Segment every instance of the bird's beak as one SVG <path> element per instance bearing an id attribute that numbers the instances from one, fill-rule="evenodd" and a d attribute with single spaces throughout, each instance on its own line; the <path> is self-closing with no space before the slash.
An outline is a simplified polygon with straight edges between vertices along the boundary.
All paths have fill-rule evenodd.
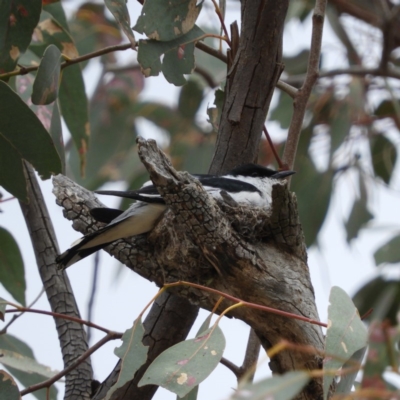
<path id="1" fill-rule="evenodd" d="M 280 171 L 273 175 L 272 179 L 284 179 L 291 175 L 295 174 L 297 172 L 289 170 L 283 170 L 285 171 Z"/>

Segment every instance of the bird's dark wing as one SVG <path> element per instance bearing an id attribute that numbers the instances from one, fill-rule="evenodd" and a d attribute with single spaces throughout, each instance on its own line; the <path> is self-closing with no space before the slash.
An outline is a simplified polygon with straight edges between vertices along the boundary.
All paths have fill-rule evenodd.
<path id="1" fill-rule="evenodd" d="M 107 224 L 111 222 L 113 220 L 121 215 L 124 211 L 122 210 L 103 207 L 98 207 L 100 208 L 94 208 L 90 210 L 90 214 L 91 214 L 93 218 L 100 222 L 107 223 Z"/>
<path id="2" fill-rule="evenodd" d="M 220 177 L 213 175 L 194 175 L 200 182 L 204 186 L 224 190 L 229 193 L 248 192 L 260 192 L 255 186 L 249 183 L 235 179 Z M 154 203 L 165 204 L 165 202 L 158 192 L 156 187 L 153 185 L 147 185 L 137 190 L 131 191 L 114 191 L 104 190 L 96 191 L 95 193 L 103 195 L 110 195 L 142 201 L 148 203 Z"/>

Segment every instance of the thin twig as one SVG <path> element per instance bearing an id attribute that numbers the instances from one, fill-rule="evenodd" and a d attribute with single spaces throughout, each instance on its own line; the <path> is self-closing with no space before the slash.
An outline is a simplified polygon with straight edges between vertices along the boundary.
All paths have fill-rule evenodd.
<path id="1" fill-rule="evenodd" d="M 359 66 L 354 66 L 349 68 L 337 69 L 333 69 L 329 71 L 321 72 L 319 74 L 319 78 L 326 78 L 338 76 L 342 75 L 363 76 L 371 75 L 378 77 L 387 77 L 391 78 L 400 79 L 400 73 L 392 68 L 388 68 L 385 70 L 378 68 L 367 68 Z M 294 84 L 298 84 L 304 81 L 306 75 L 297 75 L 289 77 L 284 81 Z"/>
<path id="2" fill-rule="evenodd" d="M 227 57 L 224 53 L 209 46 L 208 46 L 202 42 L 198 42 L 197 41 L 196 46 L 199 50 L 201 50 L 210 55 L 211 55 L 225 63 L 227 63 Z M 0 77 L 1 79 L 1 74 Z"/>
<path id="3" fill-rule="evenodd" d="M 12 325 L 12 323 L 25 313 L 23 312 L 19 313 L 21 314 L 15 315 L 14 315 L 10 321 L 6 324 L 0 332 L 0 335 L 6 333 L 8 328 Z M 30 309 L 40 298 L 45 292 L 45 288 L 43 286 L 40 292 L 37 296 L 37 297 L 26 307 Z"/>
<path id="4" fill-rule="evenodd" d="M 303 85 L 297 94 L 294 100 L 294 110 L 291 123 L 289 129 L 288 136 L 284 151 L 283 160 L 290 170 L 293 168 L 304 117 L 308 101 L 313 87 L 318 78 L 321 47 L 325 12 L 326 8 L 327 0 L 316 0 L 313 17 L 313 22 L 311 46 L 306 77 Z"/>
<path id="5" fill-rule="evenodd" d="M 235 364 L 229 360 L 223 357 L 222 357 L 220 361 L 220 363 L 232 371 L 238 380 L 240 379 L 241 373 L 241 369 Z"/>
<path id="6" fill-rule="evenodd" d="M 221 11 L 218 5 L 215 0 L 211 0 L 215 8 L 216 13 L 220 21 L 222 29 L 223 30 L 227 40 L 226 41 L 229 46 L 230 48 L 231 46 L 231 41 L 229 37 L 228 31 L 225 24 Z"/>
<path id="7" fill-rule="evenodd" d="M 254 378 L 255 371 L 258 358 L 260 352 L 261 344 L 259 339 L 257 335 L 253 329 L 250 329 L 250 331 L 247 345 L 244 360 L 242 365 L 240 368 L 240 372 L 241 374 L 240 379 L 245 377 L 247 382 L 252 382 Z"/>
<path id="8" fill-rule="evenodd" d="M 122 334 L 115 332 L 109 331 L 106 336 L 99 341 L 93 346 L 88 349 L 78 358 L 66 368 L 55 375 L 51 378 L 47 380 L 37 384 L 28 387 L 20 392 L 21 396 L 34 392 L 43 388 L 47 388 L 74 369 L 85 360 L 93 353 L 98 349 L 108 342 L 112 340 L 120 339 L 122 336 Z"/>
<path id="9" fill-rule="evenodd" d="M 278 80 L 276 87 L 286 93 L 293 98 L 295 98 L 296 97 L 298 93 L 298 89 L 285 82 L 281 80 Z"/>
<path id="10" fill-rule="evenodd" d="M 111 331 L 94 323 L 75 317 L 63 314 L 53 312 L 49 311 L 35 309 L 23 307 L 19 307 L 16 309 L 10 310 L 6 310 L 5 313 L 26 312 L 52 316 L 55 318 L 59 318 L 71 321 L 97 329 L 107 333 L 111 332 Z"/>
<path id="11" fill-rule="evenodd" d="M 95 296 L 97 287 L 98 277 L 99 264 L 100 256 L 100 252 L 96 252 L 94 260 L 94 265 L 92 283 L 92 287 L 88 304 L 88 312 L 87 317 L 89 322 L 93 321 L 92 320 L 92 316 L 94 301 Z M 91 333 L 91 328 L 92 327 L 88 326 L 87 333 L 87 342 L 90 343 Z"/>
<path id="12" fill-rule="evenodd" d="M 131 48 L 131 43 L 106 47 L 102 49 L 74 58 L 72 58 L 61 63 L 61 69 L 65 68 L 65 67 L 89 60 L 96 57 L 113 52 L 118 51 L 123 51 Z M 0 75 L 0 79 L 3 79 L 18 75 L 24 75 L 37 70 L 40 66 L 32 66 L 30 67 L 20 67 L 19 69 L 6 73 Z"/>
<path id="13" fill-rule="evenodd" d="M 265 125 L 263 127 L 263 131 L 265 135 L 271 149 L 278 164 L 280 170 L 284 168 L 284 164 L 278 154 L 273 143 L 268 131 Z"/>
<path id="14" fill-rule="evenodd" d="M 219 86 L 219 83 L 216 82 L 211 74 L 205 69 L 201 67 L 197 66 L 196 66 L 194 70 L 194 72 L 195 72 L 201 76 L 207 83 L 210 88 L 213 89 Z"/>
<path id="15" fill-rule="evenodd" d="M 242 306 L 251 308 L 267 312 L 285 317 L 299 320 L 324 327 L 327 327 L 327 324 L 310 318 L 288 312 L 280 310 L 274 308 L 253 303 L 240 299 L 236 297 L 215 289 L 198 284 L 193 283 L 184 281 L 180 281 L 172 283 L 164 284 L 163 288 L 167 289 L 172 287 L 183 286 L 188 286 L 192 287 L 221 296 L 236 303 L 241 303 Z"/>

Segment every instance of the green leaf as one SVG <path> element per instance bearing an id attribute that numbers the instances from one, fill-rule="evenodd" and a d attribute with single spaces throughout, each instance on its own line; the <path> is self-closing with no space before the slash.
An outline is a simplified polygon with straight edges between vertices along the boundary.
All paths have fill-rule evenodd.
<path id="1" fill-rule="evenodd" d="M 353 301 L 362 316 L 363 315 L 373 308 L 373 312 L 369 315 L 368 320 L 389 320 L 393 325 L 397 325 L 397 315 L 400 302 L 400 281 L 394 280 L 386 280 L 381 277 L 377 277 L 364 285 L 353 297 Z"/>
<path id="2" fill-rule="evenodd" d="M 277 104 L 270 114 L 269 119 L 279 122 L 281 129 L 288 129 L 291 121 L 293 110 L 293 99 L 287 94 L 282 91 L 279 91 L 278 103 Z"/>
<path id="3" fill-rule="evenodd" d="M 290 57 L 286 56 L 283 57 L 283 60 L 285 67 L 284 71 L 290 75 L 298 75 L 306 73 L 308 65 L 308 61 L 310 53 L 309 49 L 302 49 L 299 53 L 295 55 Z"/>
<path id="4" fill-rule="evenodd" d="M 138 384 L 139 387 L 149 384 L 153 384 L 161 386 L 175 393 L 180 397 L 184 396 L 203 381 L 215 368 L 218 364 L 222 356 L 225 345 L 225 339 L 221 329 L 217 326 L 209 329 L 200 337 L 179 343 L 171 347 L 158 356 L 151 364 Z"/>
<path id="5" fill-rule="evenodd" d="M 104 4 L 84 3 L 78 9 L 75 14 L 69 22 L 70 30 L 80 54 L 87 54 L 104 47 L 119 44 L 122 40 L 122 36 L 119 27 L 114 18 L 109 19 L 105 13 L 106 8 Z M 100 57 L 103 64 L 112 64 L 116 63 L 116 58 L 115 53 L 109 53 Z M 83 69 L 89 61 L 80 64 Z"/>
<path id="6" fill-rule="evenodd" d="M 90 108 L 91 141 L 92 145 L 87 154 L 86 174 L 84 178 L 79 176 L 78 160 L 79 156 L 76 151 L 72 151 L 69 161 L 76 181 L 80 184 L 92 190 L 110 179 L 115 180 L 126 178 L 130 180 L 136 171 L 132 170 L 128 176 L 126 171 L 120 170 L 127 164 L 134 168 L 139 162 L 137 154 L 135 139 L 137 135 L 134 119 L 135 115 L 133 110 L 136 99 L 143 87 L 143 76 L 137 67 L 136 69 L 115 73 L 112 79 L 108 81 L 103 81 L 99 83 L 91 101 Z M 136 149 L 133 155 L 131 149 Z M 128 155 L 134 158 L 128 160 Z"/>
<path id="7" fill-rule="evenodd" d="M 61 172 L 61 162 L 50 136 L 40 121 L 36 116 L 17 94 L 4 82 L 0 82 L 0 122 L 0 135 L 4 141 L 8 141 L 9 145 L 12 146 L 19 155 L 17 158 L 23 158 L 30 162 L 35 168 L 43 179 L 49 178 L 51 174 L 57 174 Z M 5 171 L 13 171 L 7 175 L 14 176 L 14 170 L 8 168 Z M 20 170 L 15 172 L 16 178 L 20 178 Z M 27 197 L 18 197 L 25 201 Z M 16 166 L 16 160 L 11 167 Z M 19 191 L 17 196 L 22 196 Z M 0 179 L 4 177 L 0 175 Z M 26 130 L 29 126 L 29 131 Z"/>
<path id="8" fill-rule="evenodd" d="M 105 0 L 105 3 L 110 12 L 111 12 L 118 23 L 119 24 L 131 43 L 133 48 L 135 47 L 136 43 L 135 37 L 131 27 L 129 12 L 125 0 Z M 147 5 L 147 0 L 143 7 L 143 8 Z M 165 3 L 160 3 L 163 4 Z"/>
<path id="9" fill-rule="evenodd" d="M 370 221 L 374 217 L 368 209 L 366 200 L 361 198 L 353 202 L 353 206 L 348 219 L 345 225 L 346 230 L 347 234 L 347 241 L 348 243 L 353 239 L 357 237 L 359 232 L 362 227 Z"/>
<path id="10" fill-rule="evenodd" d="M 185 118 L 191 121 L 195 119 L 196 114 L 202 102 L 203 98 L 203 88 L 201 84 L 196 79 L 190 78 L 182 88 L 179 96 L 178 105 L 178 109 L 181 115 Z"/>
<path id="11" fill-rule="evenodd" d="M 377 266 L 384 263 L 396 263 L 400 262 L 400 235 L 397 235 L 388 242 L 375 251 L 374 256 L 375 262 Z"/>
<path id="12" fill-rule="evenodd" d="M 326 339 L 325 352 L 329 355 L 324 358 L 323 371 L 336 371 L 343 366 L 344 363 L 351 358 L 354 353 L 367 345 L 368 332 L 360 318 L 358 312 L 349 296 L 339 287 L 334 286 L 331 290 L 330 299 L 329 297 L 330 304 L 328 308 L 328 325 Z M 324 399 L 326 399 L 333 379 L 333 375 L 325 373 L 323 379 Z"/>
<path id="13" fill-rule="evenodd" d="M 399 358 L 399 352 L 397 348 L 398 338 L 398 333 L 397 329 L 389 328 L 388 325 L 378 321 L 373 321 L 370 327 L 369 346 L 363 373 L 363 377 L 361 383 L 361 388 L 365 389 L 370 388 L 381 390 L 391 390 L 390 386 L 385 381 L 383 375 L 388 366 L 393 367 L 394 370 L 397 370 L 396 365 Z"/>
<path id="14" fill-rule="evenodd" d="M 58 372 L 52 370 L 48 367 L 39 363 L 33 358 L 22 355 L 18 352 L 7 350 L 0 347 L 0 352 L 1 356 L 0 361 L 5 367 L 16 369 L 23 372 L 30 374 L 38 374 L 46 378 L 51 378 Z"/>
<path id="15" fill-rule="evenodd" d="M 20 400 L 21 398 L 18 387 L 12 376 L 7 373 L 3 370 L 0 370 L 0 398 L 10 400 Z"/>
<path id="16" fill-rule="evenodd" d="M 211 312 L 210 314 L 204 321 L 196 334 L 196 338 L 200 336 L 202 336 L 203 332 L 207 331 L 209 329 L 210 323 L 213 315 Z M 196 385 L 195 387 L 188 392 L 185 396 L 181 397 L 182 399 L 183 400 L 196 400 L 198 395 L 199 385 Z M 180 396 L 177 396 L 177 400 L 179 400 Z"/>
<path id="17" fill-rule="evenodd" d="M 0 348 L 8 351 L 17 353 L 24 357 L 31 359 L 35 359 L 32 349 L 24 342 L 13 336 L 9 334 L 0 335 Z M 14 376 L 26 387 L 39 383 L 47 379 L 48 374 L 44 375 L 39 374 L 35 373 L 28 373 L 23 370 L 20 370 L 12 367 L 6 366 L 7 370 Z M 46 392 L 47 392 L 46 388 L 32 393 L 37 399 L 42 400 L 47 400 L 48 398 Z M 53 385 L 50 390 L 50 400 L 57 400 L 57 390 Z"/>
<path id="18" fill-rule="evenodd" d="M 165 42 L 160 42 L 156 40 L 139 40 L 138 61 L 145 76 L 158 76 L 161 70 L 169 82 L 179 86 L 183 85 L 186 81 L 183 75 L 191 73 L 194 68 L 194 43 L 202 39 L 204 33 L 199 27 L 195 26 L 192 30 L 177 39 Z M 162 64 L 160 58 L 164 53 L 164 58 Z"/>
<path id="19" fill-rule="evenodd" d="M 330 151 L 332 156 L 333 154 L 339 147 L 344 141 L 345 138 L 349 135 L 352 124 L 350 109 L 351 105 L 348 98 L 342 101 L 335 101 L 332 105 L 329 111 L 329 119 L 331 142 Z"/>
<path id="20" fill-rule="evenodd" d="M 14 70 L 19 58 L 26 50 L 29 45 L 34 30 L 39 20 L 42 2 L 41 0 L 19 0 L 18 2 L 11 0 L 2 0 L 0 3 L 0 74 Z"/>
<path id="21" fill-rule="evenodd" d="M 25 307 L 25 295 L 26 287 L 24 265 L 21 253 L 17 244 L 12 235 L 6 230 L 0 227 L 0 281 L 6 290 L 21 304 Z"/>
<path id="22" fill-rule="evenodd" d="M 65 31 L 69 32 L 69 28 L 65 12 L 63 8 L 62 3 L 61 1 L 56 0 L 52 2 L 44 5 L 43 6 L 43 10 L 50 14 L 53 18 Z"/>
<path id="23" fill-rule="evenodd" d="M 90 129 L 88 110 L 88 106 L 84 83 L 81 70 L 79 65 L 74 65 L 67 68 L 63 72 L 59 96 L 61 112 L 73 139 L 80 158 L 80 164 L 81 174 L 83 173 L 86 163 L 86 155 L 89 143 Z"/>
<path id="24" fill-rule="evenodd" d="M 336 388 L 335 394 L 348 394 L 351 390 L 353 386 L 354 382 L 361 367 L 361 364 L 367 351 L 367 347 L 364 347 L 359 350 L 355 352 L 349 360 L 343 365 L 342 370 L 346 370 L 351 369 L 352 372 L 347 373 L 341 375 L 340 381 Z M 355 365 L 359 364 L 360 368 L 355 370 Z"/>
<path id="25" fill-rule="evenodd" d="M 308 155 L 298 151 L 295 167 L 295 171 L 301 171 L 302 177 L 298 180 L 296 176 L 292 179 L 291 188 L 296 194 L 298 201 L 299 214 L 305 237 L 306 243 L 308 247 L 315 243 L 318 234 L 322 226 L 328 211 L 332 192 L 333 173 L 330 169 L 320 174 L 316 169 L 312 161 Z"/>
<path id="26" fill-rule="evenodd" d="M 71 134 L 80 157 L 80 168 L 83 173 L 86 161 L 86 154 L 88 146 L 90 130 L 88 111 L 88 105 L 82 73 L 80 66 L 77 64 L 68 67 L 63 70 L 59 93 L 60 108 L 66 124 Z M 43 11 L 41 15 L 41 19 L 37 29 L 35 44 L 30 47 L 37 54 L 41 54 L 42 48 L 46 47 L 50 44 L 57 46 L 62 53 L 70 58 L 75 58 L 79 55 L 72 38 L 67 30 L 47 12 Z"/>
<path id="27" fill-rule="evenodd" d="M 27 192 L 26 181 L 23 168 L 22 160 L 18 152 L 7 139 L 3 137 L 0 132 L 0 185 L 3 187 L 14 196 L 23 201 L 27 201 Z"/>
<path id="28" fill-rule="evenodd" d="M 387 184 L 391 183 L 390 182 L 397 158 L 397 152 L 396 148 L 393 143 L 382 134 L 374 136 L 370 140 L 370 148 L 372 160 L 372 164 L 374 171 L 375 175 L 379 177 Z"/>
<path id="29" fill-rule="evenodd" d="M 60 76 L 61 54 L 60 50 L 55 45 L 50 45 L 46 49 L 41 62 L 33 85 L 32 102 L 37 105 L 44 105 L 52 103 L 58 97 L 59 80 Z"/>
<path id="30" fill-rule="evenodd" d="M 6 307 L 8 303 L 7 301 L 0 297 L 0 318 L 3 322 L 4 321 L 4 317 L 6 309 Z"/>
<path id="31" fill-rule="evenodd" d="M 115 349 L 114 353 L 122 360 L 118 380 L 107 393 L 106 400 L 110 399 L 115 390 L 123 386 L 128 381 L 132 380 L 137 370 L 145 363 L 147 358 L 148 346 L 144 346 L 142 343 L 143 336 L 145 331 L 142 323 L 140 319 L 137 319 L 134 323 L 133 327 L 127 330 L 122 337 L 122 345 L 118 348 Z"/>
<path id="32" fill-rule="evenodd" d="M 142 9 L 141 15 L 138 19 L 136 25 L 132 28 L 140 33 L 146 34 L 148 38 L 160 41 L 171 41 L 189 32 L 194 26 L 197 18 L 201 10 L 203 0 L 196 6 L 197 0 L 173 0 L 167 1 L 147 0 Z"/>
<path id="33" fill-rule="evenodd" d="M 62 173 L 65 174 L 65 157 L 64 144 L 62 132 L 62 128 L 61 119 L 58 102 L 55 102 L 54 105 L 51 120 L 50 129 L 49 129 L 52 139 L 60 158 L 62 167 Z"/>
<path id="34" fill-rule="evenodd" d="M 132 114 L 136 117 L 143 117 L 169 133 L 174 141 L 174 145 L 180 144 L 185 145 L 181 140 L 179 140 L 180 135 L 184 135 L 186 142 L 193 130 L 198 134 L 203 132 L 191 122 L 188 123 L 176 110 L 162 104 L 147 102 L 138 102 L 132 106 Z M 176 151 L 176 148 L 172 148 L 172 151 Z M 197 135 L 195 139 L 198 139 Z"/>
<path id="35" fill-rule="evenodd" d="M 268 378 L 256 383 L 246 384 L 238 389 L 235 394 L 230 398 L 233 400 L 259 400 L 263 399 L 284 400 L 291 400 L 304 388 L 310 379 L 308 372 L 298 371 L 294 371 L 292 372 L 288 372 L 282 375 Z"/>

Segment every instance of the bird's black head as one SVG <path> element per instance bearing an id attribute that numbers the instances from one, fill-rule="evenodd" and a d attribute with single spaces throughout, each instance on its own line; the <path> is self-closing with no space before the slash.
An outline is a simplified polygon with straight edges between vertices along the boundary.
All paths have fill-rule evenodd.
<path id="1" fill-rule="evenodd" d="M 228 175 L 238 176 L 242 176 L 255 177 L 264 178 L 283 179 L 295 173 L 295 171 L 275 171 L 266 167 L 261 166 L 256 164 L 249 163 L 235 168 L 228 173 Z"/>

